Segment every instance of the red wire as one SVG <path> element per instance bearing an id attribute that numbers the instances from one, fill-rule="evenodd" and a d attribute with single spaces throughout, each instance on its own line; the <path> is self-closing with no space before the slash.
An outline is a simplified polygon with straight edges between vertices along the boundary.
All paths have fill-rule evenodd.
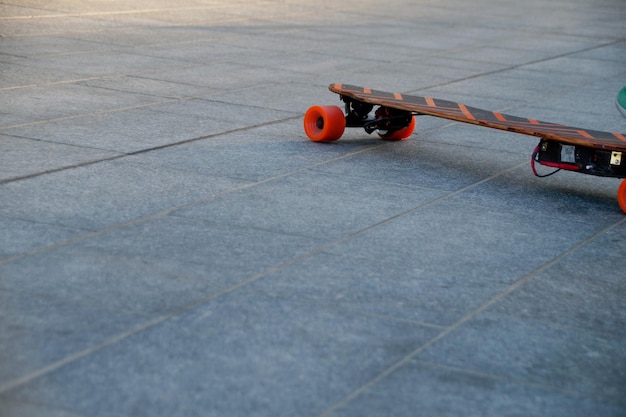
<path id="1" fill-rule="evenodd" d="M 562 169 L 572 171 L 580 171 L 579 167 L 576 165 L 564 163 L 543 161 L 538 161 L 536 158 L 539 152 L 540 146 L 538 145 L 533 152 L 531 158 L 531 168 L 534 175 L 538 177 L 546 177 L 554 174 Z M 542 165 L 549 167 L 556 168 L 556 170 L 546 175 L 539 175 L 536 169 L 535 162 L 539 162 Z"/>

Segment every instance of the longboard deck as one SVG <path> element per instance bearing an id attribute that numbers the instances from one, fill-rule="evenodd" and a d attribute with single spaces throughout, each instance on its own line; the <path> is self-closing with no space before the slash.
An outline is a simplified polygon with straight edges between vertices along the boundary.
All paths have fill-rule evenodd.
<path id="1" fill-rule="evenodd" d="M 626 133 L 614 133 L 587 129 L 540 121 L 472 107 L 460 103 L 426 97 L 384 92 L 347 84 L 330 84 L 329 91 L 362 102 L 443 118 L 466 123 L 554 140 L 565 144 L 588 147 L 611 151 L 626 151 Z"/>

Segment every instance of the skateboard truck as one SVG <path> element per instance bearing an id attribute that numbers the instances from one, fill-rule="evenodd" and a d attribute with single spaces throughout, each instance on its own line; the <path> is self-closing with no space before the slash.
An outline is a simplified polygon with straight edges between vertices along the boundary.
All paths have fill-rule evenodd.
<path id="1" fill-rule="evenodd" d="M 378 130 L 381 136 L 406 128 L 411 124 L 412 112 L 381 106 L 375 110 L 373 118 L 370 113 L 373 109 L 374 105 L 349 98 L 345 96 L 340 96 L 341 100 L 345 102 L 345 113 L 346 127 L 363 127 L 367 134 L 371 134 Z"/>

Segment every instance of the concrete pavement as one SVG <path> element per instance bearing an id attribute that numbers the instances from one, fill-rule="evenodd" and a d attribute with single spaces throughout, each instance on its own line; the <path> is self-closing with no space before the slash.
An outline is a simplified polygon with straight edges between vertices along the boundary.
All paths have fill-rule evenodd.
<path id="1" fill-rule="evenodd" d="M 211 0 L 71 1 L 2 0 L 0 10 L 0 416 L 169 416 L 625 416 L 626 412 L 626 220 L 615 199 L 619 180 L 564 173 L 544 179 L 534 178 L 527 164 L 537 139 L 423 116 L 410 140 L 391 144 L 354 129 L 334 144 L 314 144 L 303 135 L 302 116 L 311 104 L 339 104 L 326 85 L 337 82 L 432 96 L 527 117 L 607 131 L 626 132 L 626 122 L 615 109 L 615 95 L 626 83 L 626 4 L 621 0 L 498 1 L 494 0 L 239 1 Z"/>

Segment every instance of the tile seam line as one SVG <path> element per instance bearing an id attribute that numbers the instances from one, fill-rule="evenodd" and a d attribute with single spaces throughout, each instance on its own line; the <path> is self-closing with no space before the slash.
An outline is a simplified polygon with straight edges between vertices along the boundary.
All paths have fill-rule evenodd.
<path id="1" fill-rule="evenodd" d="M 117 91 L 147 97 L 157 98 L 157 101 L 134 105 L 90 112 L 70 115 L 16 124 L 12 125 L 0 126 L 0 133 L 7 130 L 69 120 L 112 114 L 130 110 L 145 109 L 149 109 L 154 106 L 157 112 L 159 106 L 176 103 L 183 103 L 196 100 L 201 101 L 213 101 L 227 104 L 244 106 L 254 108 L 275 110 L 285 112 L 290 112 L 289 110 L 285 110 L 269 107 L 263 107 L 256 105 L 246 105 L 220 100 L 214 100 L 211 98 L 228 93 L 235 93 L 263 87 L 270 87 L 276 85 L 276 83 L 270 82 L 248 87 L 226 90 L 215 91 L 211 93 L 202 95 L 178 97 L 168 97 L 156 95 L 148 95 L 127 91 L 110 89 L 110 88 L 95 86 L 86 86 L 89 88 L 93 88 L 111 91 Z M 119 74 L 103 77 L 93 77 L 66 81 L 62 81 L 44 85 L 31 85 L 23 87 L 25 88 L 38 88 L 42 86 L 69 84 L 74 84 L 79 85 L 83 82 L 124 77 L 129 77 L 175 84 L 175 83 L 154 78 L 147 76 L 151 73 L 137 73 L 135 74 Z M 196 85 L 182 83 L 181 85 L 197 87 Z M 299 116 L 292 116 L 293 119 Z M 4 90 L 0 87 L 0 92 Z"/>
<path id="2" fill-rule="evenodd" d="M 379 144 L 352 152 L 321 162 L 262 180 L 244 184 L 172 207 L 119 223 L 113 224 L 103 228 L 91 231 L 69 239 L 33 249 L 27 252 L 5 258 L 0 260 L 0 266 L 26 257 L 71 244 L 105 233 L 125 227 L 145 222 L 155 218 L 170 215 L 176 211 L 250 188 L 277 180 L 300 172 L 311 171 L 318 167 L 376 149 L 383 146 L 393 146 L 389 143 L 384 142 Z M 439 197 L 415 207 L 348 235 L 337 239 L 322 246 L 320 252 L 338 244 L 353 238 L 370 230 L 404 216 L 438 203 L 446 199 L 462 193 L 467 190 L 525 166 L 527 162 L 523 162 L 457 190 L 448 192 Z M 177 143 L 163 146 L 156 149 L 144 150 L 131 154 L 118 155 L 101 160 L 88 162 L 71 167 L 67 167 L 56 170 L 51 170 L 50 173 L 119 159 L 130 156 L 181 144 Z M 186 143 L 209 138 L 223 134 L 231 133 L 255 128 L 256 126 L 218 134 L 212 136 L 189 139 Z M 19 180 L 36 177 L 44 174 L 35 174 Z M 273 121 L 261 126 L 278 123 L 281 121 Z M 1 180 L 0 185 L 4 184 Z"/>
<path id="3" fill-rule="evenodd" d="M 526 381 L 522 379 L 511 378 L 502 376 L 496 374 L 477 371 L 471 369 L 448 365 L 426 360 L 413 359 L 408 362 L 417 365 L 432 368 L 438 370 L 442 370 L 485 378 L 499 382 L 506 382 L 527 387 L 539 389 L 546 391 L 559 392 L 573 397 L 582 398 L 589 400 L 595 400 L 595 397 L 576 391 L 564 389 L 557 386 L 553 386 L 530 381 Z M 606 400 L 606 403 L 618 405 L 621 403 Z"/>
<path id="4" fill-rule="evenodd" d="M 185 307 L 181 313 L 202 304 L 234 291 L 258 280 L 269 274 L 279 271 L 289 266 L 323 252 L 339 244 L 343 243 L 381 226 L 408 215 L 436 204 L 451 197 L 453 197 L 467 190 L 499 177 L 502 175 L 526 165 L 525 162 L 512 167 L 455 191 L 449 192 L 437 198 L 412 208 L 354 232 L 331 241 L 309 251 L 277 265 L 269 267 L 262 271 L 232 286 L 210 295 L 204 299 L 199 301 L 192 306 Z M 317 166 L 327 163 L 323 162 L 294 172 L 301 172 L 310 170 Z M 361 154 L 370 148 L 356 152 Z M 382 144 L 376 147 L 387 145 Z M 286 173 L 284 176 L 291 175 Z"/>
<path id="5" fill-rule="evenodd" d="M 523 63 L 513 65 L 506 67 L 480 73 L 461 78 L 417 88 L 405 91 L 406 94 L 414 94 L 425 89 L 440 87 L 481 77 L 500 73 L 530 65 L 532 65 L 585 52 L 619 43 L 624 42 L 626 38 L 620 38 L 611 41 L 569 52 Z M 88 77 L 72 80 L 66 80 L 37 84 L 33 84 L 0 88 L 0 91 L 5 91 L 19 89 L 24 89 L 66 84 L 125 76 L 132 76 L 136 74 L 115 74 L 100 76 Z M 136 48 L 132 46 L 120 46 L 106 50 L 122 52 Z M 394 62 L 385 62 L 384 65 L 397 64 L 403 64 L 403 60 L 399 60 Z M 173 42 L 172 45 L 180 43 L 195 43 L 198 41 Z M 88 53 L 93 53 L 90 51 L 74 52 L 71 54 Z M 190 61 L 180 68 L 192 66 Z M 249 67 L 256 68 L 255 64 L 248 64 Z M 364 65 L 360 67 L 366 68 L 372 65 Z M 432 55 L 435 56 L 439 55 L 439 52 Z M 148 55 L 137 54 L 143 56 L 152 56 Z M 158 46 L 163 44 L 155 44 L 154 46 Z M 341 70 L 344 73 L 349 70 Z M 137 75 L 143 75 L 140 71 Z M 314 53 L 319 53 L 319 51 L 314 51 Z M 151 71 L 145 74 L 152 73 Z"/>
<path id="6" fill-rule="evenodd" d="M 225 135 L 252 130 L 262 127 L 285 122 L 301 118 L 301 114 L 292 116 L 258 124 L 252 125 L 212 134 L 183 140 L 178 142 L 161 145 L 130 152 L 122 153 L 108 157 L 80 163 L 43 171 L 31 174 L 0 180 L 0 185 L 34 178 L 48 174 L 64 171 L 110 161 L 121 159 L 126 157 L 139 155 L 172 147 L 184 145 L 198 141 L 210 139 Z M 96 148 L 90 148 L 104 151 L 117 152 L 112 150 Z M 77 146 L 70 144 L 65 144 L 69 146 Z"/>
<path id="7" fill-rule="evenodd" d="M 346 405 L 357 398 L 366 391 L 404 366 L 415 360 L 417 355 L 458 329 L 467 322 L 501 300 L 542 272 L 555 265 L 575 252 L 626 222 L 626 217 L 595 233 L 548 261 L 524 275 L 500 292 L 475 309 L 471 311 L 456 322 L 431 339 L 421 345 L 416 349 L 352 392 L 315 417 L 328 417 L 335 411 Z"/>
<path id="8" fill-rule="evenodd" d="M 125 339 L 183 314 L 226 294 L 234 291 L 256 281 L 265 276 L 300 261 L 322 252 L 339 241 L 334 241 L 275 266 L 266 269 L 236 284 L 226 288 L 178 309 L 170 313 L 159 316 L 127 331 L 112 337 L 99 344 L 75 353 L 38 370 L 17 378 L 0 386 L 0 395 L 17 388 L 91 354 L 113 345 Z M 190 203 L 173 208 L 141 218 L 90 233 L 52 245 L 37 249 L 24 254 L 1 260 L 0 265 L 23 257 L 87 239 L 94 236 L 129 225 L 141 223 L 153 218 L 164 216 L 178 209 L 198 203 L 198 200 Z M 293 174 L 291 172 L 252 184 L 247 184 L 234 190 L 229 190 L 226 194 L 267 182 Z M 307 167 L 294 172 L 306 171 L 311 168 Z M 215 195 L 201 201 L 208 200 L 217 197 Z M 356 153 L 367 151 L 362 149 Z M 348 239 L 347 236 L 340 240 Z"/>
<path id="9" fill-rule="evenodd" d="M 97 230 L 93 230 L 75 237 L 49 245 L 36 248 L 27 252 L 5 258 L 0 260 L 0 265 L 8 263 L 49 250 L 81 241 L 97 235 L 128 226 L 142 223 L 151 219 L 168 215 L 176 211 L 217 198 L 280 179 L 299 172 L 309 171 L 328 164 L 385 146 L 393 146 L 392 143 L 382 142 L 382 143 L 327 160 L 266 179 L 245 184 L 173 207 L 123 222 L 114 224 Z M 27 176 L 4 180 L 0 180 L 0 185 L 21 180 L 29 179 L 43 175 L 119 159 L 131 156 L 201 140 L 208 139 L 222 135 L 256 129 L 254 128 L 280 123 L 284 121 L 300 118 L 302 116 L 293 116 L 283 120 L 277 120 L 258 125 L 252 126 L 191 139 L 185 141 L 110 157 L 34 174 Z M 343 238 L 338 239 L 324 246 L 324 250 L 337 244 L 357 236 L 383 224 L 425 208 L 461 193 L 473 187 L 525 166 L 527 162 L 523 162 L 458 190 L 448 192 L 437 198 L 363 229 Z M 428 131 L 440 129 L 436 128 Z"/>
<path id="10" fill-rule="evenodd" d="M 122 112 L 159 106 L 179 102 L 183 102 L 197 99 L 197 97 L 187 97 L 183 98 L 166 99 L 149 103 L 142 104 L 111 109 L 91 112 L 58 117 L 13 125 L 4 126 L 0 127 L 0 132 L 11 129 L 33 126 L 44 124 L 76 119 L 85 118 Z"/>
<path id="11" fill-rule="evenodd" d="M 0 179 L 0 185 L 18 181 L 30 179 L 49 174 L 82 167 L 123 158 L 129 156 L 137 155 L 176 146 L 183 145 L 197 141 L 234 133 L 241 132 L 301 118 L 301 114 L 292 116 L 258 124 L 188 139 L 176 142 L 138 150 L 129 152 L 121 152 L 110 149 L 89 147 L 92 149 L 117 153 L 117 155 L 62 167 L 43 171 L 22 176 Z M 151 103 L 78 115 L 69 116 L 4 127 L 0 127 L 0 134 L 4 130 L 21 127 L 48 123 L 86 117 L 90 117 L 115 113 L 123 111 L 145 108 L 155 107 L 159 105 L 196 100 L 232 104 L 225 101 L 211 99 L 212 94 L 208 96 L 197 96 L 164 100 L 155 103 Z M 458 122 L 450 121 L 449 123 L 435 128 L 430 128 L 418 133 L 420 135 L 458 124 Z M 80 146 L 74 144 L 59 142 L 44 141 L 50 143 L 54 143 L 71 146 Z M 22 136 L 9 135 L 25 139 L 38 140 Z M 323 163 L 310 166 L 313 168 L 323 164 Z M 244 91 L 250 88 L 245 88 L 237 91 Z M 257 106 L 248 106 L 250 107 L 261 108 Z"/>
<path id="12" fill-rule="evenodd" d="M 99 344 L 75 353 L 36 371 L 32 372 L 0 386 L 0 394 L 8 392 L 43 376 L 75 361 L 113 345 L 127 338 L 181 315 L 213 300 L 251 284 L 268 275 L 281 270 L 289 266 L 323 252 L 332 247 L 361 235 L 375 228 L 459 194 L 467 190 L 519 168 L 526 163 L 522 163 L 493 175 L 455 191 L 446 194 L 438 198 L 350 234 L 339 238 L 315 248 L 308 252 L 266 269 L 240 282 L 169 313 L 148 321 L 127 331 L 112 337 Z M 20 255 L 0 261 L 0 265 L 13 260 L 79 241 L 132 224 L 142 223 L 150 219 L 166 215 L 181 208 L 199 203 L 195 201 L 178 207 L 172 208 L 144 217 L 87 234 Z M 290 175 L 296 172 L 301 172 L 312 169 L 308 167 L 252 184 L 247 184 L 236 189 L 244 189 Z M 401 363 L 411 360 L 412 354 L 402 359 Z M 365 148 L 354 153 L 362 153 L 373 148 Z M 323 165 L 329 161 L 325 161 L 314 166 Z M 215 198 L 214 195 L 201 201 Z M 387 145 L 383 143 L 374 148 Z M 343 156 L 335 159 L 341 159 L 348 156 Z"/>
<path id="13" fill-rule="evenodd" d="M 30 85 L 16 88 L 35 88 L 62 85 L 74 85 L 90 88 L 113 91 L 117 91 L 138 96 L 155 98 L 159 100 L 145 103 L 127 106 L 70 115 L 16 124 L 12 125 L 0 126 L 0 132 L 11 129 L 38 125 L 68 120 L 78 119 L 123 112 L 130 110 L 151 108 L 179 102 L 183 103 L 196 100 L 207 100 L 211 101 L 211 97 L 227 93 L 239 92 L 258 87 L 271 86 L 276 83 L 265 83 L 257 86 L 230 90 L 217 90 L 208 94 L 191 96 L 175 97 L 168 97 L 156 95 L 148 95 L 137 92 L 109 89 L 105 87 L 97 86 L 81 85 L 81 83 L 92 81 L 104 80 L 117 78 L 128 77 L 150 80 L 174 84 L 179 84 L 187 86 L 198 87 L 196 84 L 177 83 L 150 77 L 151 72 L 144 73 L 134 73 L 114 74 L 109 76 L 97 77 L 89 77 L 85 78 L 61 81 L 38 85 Z M 178 68 L 187 68 L 197 66 L 195 65 L 186 65 Z M 7 90 L 0 88 L 0 92 Z"/>
<path id="14" fill-rule="evenodd" d="M 28 84 L 4 87 L 0 87 L 0 92 L 5 91 L 9 91 L 21 89 L 30 89 L 47 87 L 71 84 L 78 84 L 91 81 L 104 80 L 108 80 L 125 77 L 140 77 L 158 73 L 159 69 L 149 69 L 151 70 L 107 74 L 79 77 L 81 78 L 66 79 L 55 81 L 51 81 L 34 84 Z M 185 64 L 174 66 L 167 69 L 184 69 L 198 66 L 198 63 L 185 63 Z M 175 82 L 163 80 L 157 80 L 170 83 L 175 83 Z M 137 92 L 128 91 L 132 94 L 142 94 Z M 15 65 L 25 66 L 19 63 Z M 185 84 L 189 86 L 194 84 Z M 116 51 L 119 49 L 115 49 L 112 51 Z M 120 47 L 119 50 L 122 52 Z M 89 53 L 94 53 L 90 51 Z"/>
<path id="15" fill-rule="evenodd" d="M 506 67 L 484 72 L 453 80 L 428 86 L 410 90 L 405 93 L 410 94 L 414 94 L 426 89 L 446 86 L 460 82 L 462 82 L 485 76 L 502 73 L 512 70 L 549 61 L 574 55 L 613 45 L 624 42 L 626 38 L 619 38 L 613 40 L 577 50 L 555 55 L 548 57 L 513 65 Z"/>
<path id="16" fill-rule="evenodd" d="M 154 13 L 178 11 L 208 10 L 224 8 L 224 6 L 200 6 L 176 8 L 161 8 L 145 9 L 129 10 L 107 11 L 92 12 L 72 13 L 60 13 L 36 15 L 10 16 L 0 17 L 0 21 L 17 20 L 29 20 L 50 19 L 72 17 L 88 17 L 111 16 L 129 15 L 138 14 Z"/>
<path id="17" fill-rule="evenodd" d="M 308 166 L 258 181 L 246 183 L 235 187 L 181 204 L 139 217 L 128 220 L 120 223 L 116 223 L 96 230 L 92 230 L 77 236 L 45 246 L 39 247 L 23 253 L 2 259 L 0 259 L 0 266 L 20 259 L 60 247 L 75 243 L 105 233 L 129 226 L 143 223 L 152 219 L 169 215 L 176 211 L 212 200 L 217 198 L 251 188 L 283 178 L 287 177 L 296 173 L 312 170 L 319 166 L 323 165 L 376 149 L 378 147 L 387 145 L 385 142 L 372 147 L 362 149 Z M 108 160 L 113 160 L 125 157 L 131 155 L 122 155 L 109 158 Z M 95 161 L 83 165 L 95 164 L 101 161 Z M 281 121 L 274 121 L 261 126 L 276 123 Z M 205 139 L 204 137 L 189 140 L 189 141 Z M 214 135 L 215 136 L 233 132 L 226 132 Z M 246 130 L 242 128 L 234 132 Z M 149 152 L 144 150 L 137 153 Z M 252 129 L 255 127 L 250 127 L 247 129 Z"/>

